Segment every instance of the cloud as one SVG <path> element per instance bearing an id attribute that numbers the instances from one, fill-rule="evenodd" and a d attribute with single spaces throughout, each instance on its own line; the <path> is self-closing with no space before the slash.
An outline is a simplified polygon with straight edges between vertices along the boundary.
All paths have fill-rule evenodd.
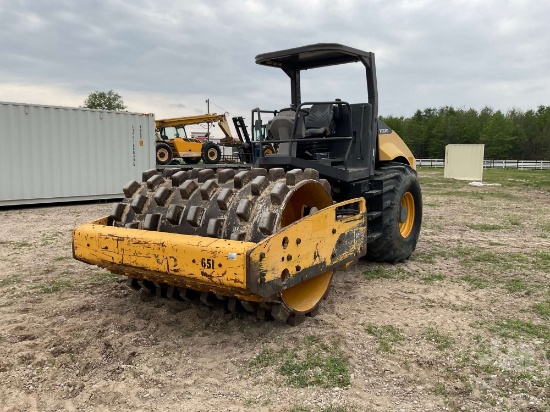
<path id="1" fill-rule="evenodd" d="M 318 42 L 337 42 L 376 53 L 381 114 L 410 115 L 417 109 L 449 105 L 479 108 L 487 105 L 504 110 L 514 107 L 525 109 L 548 103 L 549 90 L 550 36 L 546 21 L 550 8 L 546 2 L 456 0 L 442 3 L 435 1 L 308 1 L 205 1 L 197 3 L 174 1 L 157 2 L 112 0 L 108 2 L 83 2 L 57 1 L 53 3 L 36 2 L 0 3 L 0 47 L 4 53 L 0 65 L 0 99 L 59 105 L 80 105 L 91 91 L 112 89 L 122 95 L 130 110 L 153 112 L 159 117 L 200 114 L 206 110 L 205 100 L 209 99 L 230 112 L 248 117 L 253 107 L 282 108 L 290 103 L 289 80 L 283 72 L 254 65 L 256 54 Z M 351 102 L 365 100 L 364 74 L 359 66 L 307 73 L 304 77 L 304 92 L 316 98 L 341 98 Z"/>

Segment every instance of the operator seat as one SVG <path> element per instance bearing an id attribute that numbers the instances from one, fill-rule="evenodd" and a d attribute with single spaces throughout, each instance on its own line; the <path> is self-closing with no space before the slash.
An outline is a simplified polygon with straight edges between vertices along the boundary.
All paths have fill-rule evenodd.
<path id="1" fill-rule="evenodd" d="M 285 110 L 278 113 L 273 119 L 268 122 L 267 128 L 268 136 L 276 140 L 285 140 L 288 142 L 284 142 L 279 144 L 277 153 L 289 155 L 293 154 L 291 148 L 291 143 L 287 141 L 290 139 L 294 126 L 295 110 Z"/>
<path id="2" fill-rule="evenodd" d="M 292 133 L 294 122 L 295 114 L 295 110 L 286 110 L 278 113 L 268 124 L 268 133 L 270 133 L 273 139 L 280 140 L 289 140 Z"/>
<path id="3" fill-rule="evenodd" d="M 305 118 L 305 126 L 306 130 L 305 137 L 323 137 L 332 135 L 334 131 L 334 118 L 335 116 L 333 104 L 313 104 L 310 109 L 308 114 Z"/>

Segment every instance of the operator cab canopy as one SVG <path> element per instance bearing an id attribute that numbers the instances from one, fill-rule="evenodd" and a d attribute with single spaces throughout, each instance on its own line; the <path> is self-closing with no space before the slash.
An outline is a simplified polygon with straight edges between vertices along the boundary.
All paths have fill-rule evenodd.
<path id="1" fill-rule="evenodd" d="M 256 56 L 256 63 L 265 66 L 281 68 L 289 77 L 291 81 L 291 106 L 296 109 L 301 103 L 300 71 L 305 70 L 349 63 L 361 62 L 364 66 L 366 70 L 366 74 L 368 98 L 368 102 L 372 107 L 372 118 L 376 120 L 378 113 L 377 88 L 375 62 L 374 53 L 364 51 L 335 43 L 319 43 L 300 47 L 262 54 Z"/>
<path id="2" fill-rule="evenodd" d="M 256 56 L 256 63 L 262 65 L 276 67 L 283 69 L 299 70 L 303 70 L 347 63 L 353 63 L 361 61 L 367 68 L 371 68 L 373 59 L 373 53 L 364 51 L 334 43 L 320 43 L 316 44 L 262 54 Z"/>

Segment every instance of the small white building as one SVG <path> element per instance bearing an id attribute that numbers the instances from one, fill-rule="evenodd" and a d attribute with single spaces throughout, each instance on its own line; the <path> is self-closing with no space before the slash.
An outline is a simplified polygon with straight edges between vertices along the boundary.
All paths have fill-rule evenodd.
<path id="1" fill-rule="evenodd" d="M 444 177 L 462 180 L 482 181 L 483 175 L 484 145 L 482 144 L 451 144 L 446 146 L 445 151 L 445 158 Z"/>

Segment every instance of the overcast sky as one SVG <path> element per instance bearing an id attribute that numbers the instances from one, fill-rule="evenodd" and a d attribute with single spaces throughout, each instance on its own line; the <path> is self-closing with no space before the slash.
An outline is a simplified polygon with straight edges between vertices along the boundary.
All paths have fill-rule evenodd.
<path id="1" fill-rule="evenodd" d="M 251 108 L 277 109 L 290 104 L 290 83 L 283 71 L 256 65 L 253 60 L 257 54 L 319 42 L 335 42 L 376 53 L 380 115 L 412 115 L 418 108 L 450 106 L 480 109 L 486 105 L 505 111 L 512 108 L 527 109 L 550 104 L 550 1 L 467 0 L 455 1 L 404 0 L 258 1 L 201 1 L 197 0 L 159 1 L 120 0 L 100 1 L 28 1 L 0 0 L 0 101 L 80 106 L 91 91 L 112 89 L 122 95 L 129 111 L 154 113 L 158 118 L 206 113 L 206 99 L 211 99 L 211 112 L 227 112 L 249 118 Z M 303 76 L 303 100 L 340 98 L 350 102 L 367 101 L 363 68 L 358 64 L 307 72 Z"/>

